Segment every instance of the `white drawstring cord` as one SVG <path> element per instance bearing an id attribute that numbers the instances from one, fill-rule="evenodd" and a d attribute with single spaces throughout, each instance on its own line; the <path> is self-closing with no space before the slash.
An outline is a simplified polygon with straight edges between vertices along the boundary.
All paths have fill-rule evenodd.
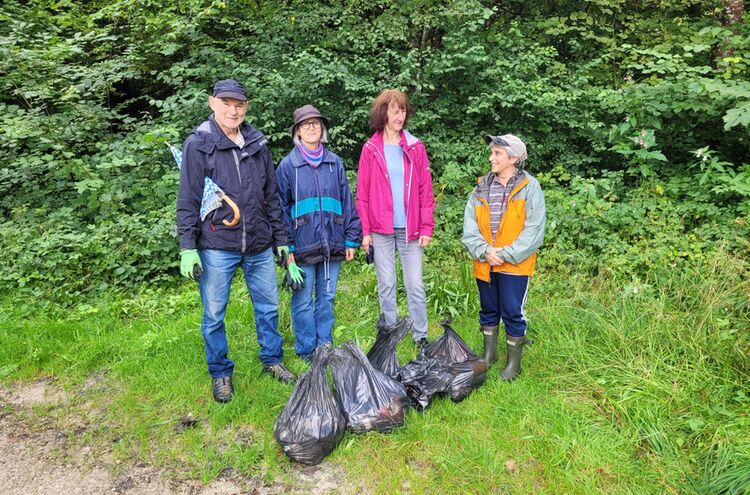
<path id="1" fill-rule="evenodd" d="M 412 186 L 413 172 L 413 162 L 408 152 L 404 151 L 404 153 L 409 161 L 410 169 L 409 177 L 407 185 L 407 199 L 405 211 L 405 219 L 406 223 L 405 236 L 405 242 L 408 246 L 409 233 L 408 232 L 409 228 L 408 219 L 408 213 L 410 205 L 410 198 Z"/>

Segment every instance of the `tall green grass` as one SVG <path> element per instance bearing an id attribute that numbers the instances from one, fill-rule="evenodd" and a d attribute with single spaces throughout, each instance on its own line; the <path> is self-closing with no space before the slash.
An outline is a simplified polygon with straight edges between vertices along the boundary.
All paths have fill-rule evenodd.
<path id="1" fill-rule="evenodd" d="M 409 411 L 405 427 L 390 434 L 347 435 L 327 461 L 342 466 L 351 485 L 373 493 L 750 493 L 750 334 L 748 265 L 743 261 L 720 256 L 710 263 L 672 274 L 666 269 L 645 280 L 621 280 L 542 272 L 533 279 L 528 300 L 529 334 L 536 342 L 525 350 L 523 376 L 511 384 L 499 381 L 494 367 L 486 384 L 459 405 L 440 399 L 424 412 Z M 28 422 L 43 418 L 71 431 L 69 445 L 87 444 L 125 460 L 139 459 L 168 469 L 176 476 L 209 480 L 229 469 L 244 475 L 288 482 L 292 491 L 295 468 L 284 456 L 273 439 L 272 426 L 292 389 L 261 374 L 250 303 L 239 276 L 233 288 L 227 320 L 231 357 L 236 361 L 236 399 L 224 406 L 212 401 L 200 333 L 200 302 L 194 284 L 186 283 L 170 289 L 148 290 L 133 296 L 109 294 L 71 309 L 5 299 L 0 314 L 0 379 L 6 385 L 52 376 L 72 397 L 68 405 L 33 409 Z M 456 329 L 475 350 L 481 351 L 481 336 L 477 329 L 475 284 L 467 263 L 428 264 L 425 276 L 429 294 L 432 338 L 440 334 L 439 319 L 451 315 Z M 346 264 L 337 295 L 336 341 L 356 339 L 365 350 L 372 344 L 378 308 L 373 267 Z M 282 294 L 280 326 L 285 339 L 285 360 L 296 373 L 307 368 L 293 353 L 288 294 Z M 416 348 L 407 337 L 398 350 L 402 362 L 415 357 Z M 179 421 L 190 412 L 199 420 L 196 427 L 181 428 Z"/>

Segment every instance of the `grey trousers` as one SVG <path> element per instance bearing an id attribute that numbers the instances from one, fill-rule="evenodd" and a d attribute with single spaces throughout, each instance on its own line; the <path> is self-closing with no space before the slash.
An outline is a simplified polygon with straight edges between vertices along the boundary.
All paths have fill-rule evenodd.
<path id="1" fill-rule="evenodd" d="M 427 337 L 427 319 L 425 290 L 422 278 L 422 258 L 423 250 L 416 241 L 406 242 L 405 229 L 394 229 L 394 234 L 384 234 L 372 233 L 374 260 L 377 276 L 380 308 L 388 324 L 394 324 L 398 318 L 396 295 L 396 287 L 397 281 L 395 251 L 398 251 L 401 261 L 403 273 L 403 278 L 407 296 L 407 304 L 410 316 L 413 321 L 413 338 L 416 340 Z"/>

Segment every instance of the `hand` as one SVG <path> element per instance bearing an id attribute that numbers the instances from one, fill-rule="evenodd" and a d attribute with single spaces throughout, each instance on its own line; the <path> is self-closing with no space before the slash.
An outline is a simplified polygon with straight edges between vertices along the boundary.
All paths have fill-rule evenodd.
<path id="1" fill-rule="evenodd" d="M 290 263 L 285 274 L 284 284 L 290 288 L 294 291 L 300 290 L 304 285 L 305 272 L 300 269 L 295 263 Z"/>
<path id="2" fill-rule="evenodd" d="M 367 235 L 363 237 L 362 244 L 361 246 L 366 253 L 370 251 L 370 248 L 372 244 L 372 237 L 371 235 Z"/>
<path id="3" fill-rule="evenodd" d="M 346 248 L 345 251 L 345 260 L 348 261 L 352 260 L 354 258 L 356 250 L 355 248 Z"/>
<path id="4" fill-rule="evenodd" d="M 491 266 L 497 266 L 502 264 L 505 262 L 497 254 L 497 248 L 491 248 L 486 255 L 486 259 Z"/>
<path id="5" fill-rule="evenodd" d="M 184 277 L 196 280 L 202 275 L 202 265 L 197 249 L 187 249 L 181 251 L 180 272 Z"/>
<path id="6" fill-rule="evenodd" d="M 424 248 L 426 248 L 430 243 L 432 238 L 429 236 L 420 236 L 419 239 L 418 244 L 419 242 L 419 247 Z"/>
<path id="7" fill-rule="evenodd" d="M 285 245 L 274 247 L 274 252 L 276 256 L 276 264 L 280 267 L 285 267 L 287 264 L 287 258 L 289 255 L 289 246 Z"/>

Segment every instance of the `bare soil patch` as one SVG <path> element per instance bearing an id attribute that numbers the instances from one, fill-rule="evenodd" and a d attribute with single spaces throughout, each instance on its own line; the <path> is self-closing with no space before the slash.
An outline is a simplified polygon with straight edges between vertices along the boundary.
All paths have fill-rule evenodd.
<path id="1" fill-rule="evenodd" d="M 300 493 L 316 495 L 362 493 L 343 482 L 344 477 L 339 467 L 328 463 L 312 467 L 300 467 L 294 471 L 296 477 L 292 485 L 279 483 L 269 484 L 257 478 L 244 478 L 232 472 L 225 473 L 207 485 L 197 480 L 176 480 L 163 470 L 135 460 L 131 465 L 123 466 L 121 461 L 114 461 L 108 452 L 78 443 L 71 447 L 68 440 L 71 435 L 82 436 L 89 423 L 72 417 L 65 430 L 59 429 L 59 421 L 51 421 L 43 415 L 34 414 L 35 409 L 47 409 L 64 416 L 66 408 L 73 398 L 60 389 L 50 378 L 31 383 L 16 384 L 8 388 L 0 388 L 0 493 L 7 495 L 55 495 L 63 493 L 68 495 L 117 494 L 140 495 L 269 495 Z M 82 393 L 106 386 L 105 375 L 98 374 L 89 378 L 82 388 Z M 97 411 L 91 411 L 90 418 L 97 417 Z"/>

